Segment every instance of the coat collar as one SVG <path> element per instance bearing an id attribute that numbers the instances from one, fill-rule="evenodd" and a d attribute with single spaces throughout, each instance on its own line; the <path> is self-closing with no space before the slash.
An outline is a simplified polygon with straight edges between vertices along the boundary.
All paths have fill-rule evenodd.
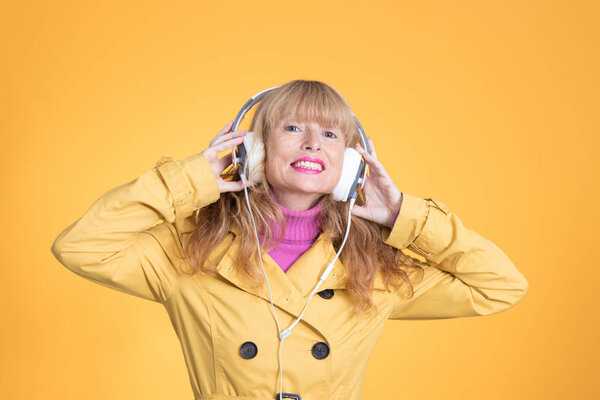
<path id="1" fill-rule="evenodd" d="M 268 280 L 272 299 L 274 306 L 284 310 L 296 318 L 300 316 L 308 298 L 319 278 L 334 257 L 336 253 L 330 241 L 326 240 L 321 233 L 311 247 L 289 268 L 286 274 L 267 253 L 262 252 L 263 267 Z M 218 274 L 242 290 L 259 297 L 270 303 L 269 293 L 266 284 L 263 280 L 261 287 L 250 285 L 247 277 L 233 266 L 234 256 L 239 247 L 240 237 L 237 230 L 233 223 L 230 228 L 231 244 L 217 265 Z M 319 296 L 314 294 L 301 320 L 311 325 L 325 337 L 330 336 L 326 315 L 317 306 Z M 335 263 L 333 269 L 317 290 L 332 289 L 345 289 L 346 277 L 346 269 L 338 259 Z"/>
<path id="2" fill-rule="evenodd" d="M 271 293 L 277 292 L 282 295 L 286 295 L 292 292 L 296 293 L 303 297 L 307 297 L 314 288 L 319 278 L 331 261 L 335 258 L 336 252 L 331 242 L 325 238 L 321 232 L 313 244 L 285 273 L 266 252 L 261 252 L 265 273 L 269 282 Z M 246 285 L 247 278 L 233 267 L 233 257 L 239 246 L 239 229 L 233 222 L 230 227 L 230 232 L 233 236 L 233 242 L 219 263 L 217 269 L 220 275 L 234 283 L 242 289 L 261 297 L 265 296 L 268 301 L 268 294 L 265 283 L 262 288 L 253 288 Z M 331 289 L 341 289 L 346 288 L 347 272 L 345 267 L 338 258 L 334 264 L 334 268 L 320 286 L 318 290 Z"/>
<path id="3" fill-rule="evenodd" d="M 296 260 L 286 273 L 277 264 L 265 251 L 261 253 L 263 262 L 264 272 L 267 277 L 274 306 L 284 310 L 297 318 L 301 313 L 311 292 L 329 263 L 335 258 L 336 252 L 331 242 L 321 233 L 311 247 Z M 234 267 L 233 260 L 238 249 L 240 240 L 239 230 L 233 222 L 230 227 L 230 233 L 227 240 L 231 240 L 231 243 L 216 267 L 219 275 L 236 286 L 240 289 L 270 302 L 267 284 L 263 281 L 261 286 L 254 286 L 250 285 L 246 276 Z M 328 337 L 328 323 L 326 313 L 320 312 L 316 303 L 319 296 L 315 294 L 305 312 L 302 319 Z M 338 257 L 334 264 L 334 268 L 320 286 L 317 292 L 326 289 L 345 289 L 347 280 L 347 270 Z M 377 271 L 374 284 L 375 289 L 383 289 L 383 281 L 379 272 Z"/>

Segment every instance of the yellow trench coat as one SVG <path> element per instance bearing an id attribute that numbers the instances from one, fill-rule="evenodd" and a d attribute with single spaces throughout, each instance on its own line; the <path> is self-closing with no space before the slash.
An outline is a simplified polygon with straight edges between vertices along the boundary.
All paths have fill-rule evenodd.
<path id="1" fill-rule="evenodd" d="M 51 248 L 54 255 L 68 270 L 104 286 L 160 303 L 164 306 L 181 343 L 195 399 L 212 400 L 238 399 L 272 400 L 279 390 L 278 355 L 279 340 L 265 285 L 261 288 L 250 288 L 231 262 L 238 244 L 235 226 L 210 257 L 219 266 L 216 278 L 201 274 L 190 277 L 177 272 L 186 264 L 182 251 L 182 235 L 193 228 L 192 212 L 218 200 L 220 193 L 215 176 L 206 158 L 199 153 L 178 161 L 165 154 L 154 167 L 133 180 L 110 190 L 93 203 L 83 216 L 60 233 Z M 283 344 L 283 392 L 298 394 L 304 400 L 331 399 L 360 399 L 368 360 L 387 319 L 431 319 L 489 315 L 503 311 L 518 303 L 528 291 L 528 282 L 511 261 L 495 244 L 464 226 L 459 218 L 444 203 L 403 193 L 403 205 L 393 228 L 382 227 L 382 238 L 386 244 L 401 249 L 408 248 L 426 258 L 425 277 L 415 287 L 414 298 L 403 300 L 401 291 L 385 292 L 380 275 L 376 277 L 373 299 L 380 311 L 365 318 L 355 318 L 352 313 L 354 300 L 345 289 L 345 267 L 339 260 L 321 287 L 323 296 L 313 297 L 301 321 Z M 283 330 L 299 316 L 310 292 L 336 251 L 321 235 L 285 274 L 265 252 L 263 258 L 277 316 Z"/>

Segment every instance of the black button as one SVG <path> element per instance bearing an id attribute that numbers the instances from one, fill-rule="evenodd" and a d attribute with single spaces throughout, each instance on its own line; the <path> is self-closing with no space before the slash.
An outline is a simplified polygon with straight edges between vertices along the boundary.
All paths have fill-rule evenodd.
<path id="1" fill-rule="evenodd" d="M 254 358 L 257 354 L 258 350 L 257 345 L 250 341 L 247 342 L 243 343 L 240 348 L 240 352 L 241 356 L 245 359 L 250 359 Z"/>
<path id="2" fill-rule="evenodd" d="M 326 358 L 329 354 L 330 350 L 328 345 L 326 343 L 322 342 L 317 342 L 312 348 L 312 353 L 315 358 L 320 360 Z"/>
<path id="3" fill-rule="evenodd" d="M 334 295 L 334 290 L 332 289 L 326 289 L 316 293 L 320 296 L 325 299 L 331 299 Z"/>
<path id="4" fill-rule="evenodd" d="M 281 397 L 279 393 L 275 395 L 275 400 L 279 400 L 287 398 L 297 400 L 301 400 L 301 396 L 297 394 L 289 393 L 284 393 L 281 393 Z"/>

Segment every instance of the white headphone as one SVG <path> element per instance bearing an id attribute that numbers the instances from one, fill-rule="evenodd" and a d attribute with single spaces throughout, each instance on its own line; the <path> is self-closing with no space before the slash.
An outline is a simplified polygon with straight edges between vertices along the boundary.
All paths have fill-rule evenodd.
<path id="1" fill-rule="evenodd" d="M 280 376 L 280 391 L 275 398 L 281 400 L 283 396 L 290 398 L 300 396 L 283 393 L 283 382 L 282 349 L 284 339 L 291 335 L 292 329 L 301 319 L 312 297 L 318 290 L 321 284 L 330 273 L 343 248 L 349 232 L 351 220 L 351 211 L 358 196 L 358 184 L 362 190 L 366 179 L 367 167 L 361 155 L 354 148 L 346 148 L 344 152 L 343 165 L 341 176 L 332 193 L 335 200 L 346 202 L 350 198 L 350 204 L 348 212 L 348 222 L 344 239 L 335 257 L 326 268 L 309 297 L 300 315 L 289 327 L 282 331 L 275 313 L 269 283 L 262 262 L 262 258 L 256 226 L 248 197 L 246 183 L 249 179 L 255 182 L 259 181 L 263 178 L 257 166 L 265 157 L 265 149 L 262 139 L 254 136 L 254 132 L 246 132 L 243 143 L 237 146 L 240 157 L 236 157 L 236 147 L 232 148 L 232 159 L 234 168 L 240 165 L 238 172 L 243 183 L 247 206 L 250 212 L 253 225 L 262 269 L 270 299 L 271 310 L 276 323 L 280 342 L 279 354 Z M 276 86 L 259 92 L 246 102 L 235 118 L 231 131 L 235 132 L 246 113 L 269 92 L 280 87 Z M 368 153 L 370 150 L 365 133 L 359 121 L 353 114 L 359 130 L 363 147 Z"/>

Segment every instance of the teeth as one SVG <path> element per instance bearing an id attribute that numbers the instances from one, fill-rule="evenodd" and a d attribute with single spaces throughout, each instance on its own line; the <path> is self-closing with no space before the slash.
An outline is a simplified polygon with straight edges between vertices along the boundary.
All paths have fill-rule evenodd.
<path id="1" fill-rule="evenodd" d="M 292 166 L 308 169 L 315 170 L 323 170 L 323 166 L 317 163 L 306 161 L 301 161 L 299 162 L 293 163 Z"/>

